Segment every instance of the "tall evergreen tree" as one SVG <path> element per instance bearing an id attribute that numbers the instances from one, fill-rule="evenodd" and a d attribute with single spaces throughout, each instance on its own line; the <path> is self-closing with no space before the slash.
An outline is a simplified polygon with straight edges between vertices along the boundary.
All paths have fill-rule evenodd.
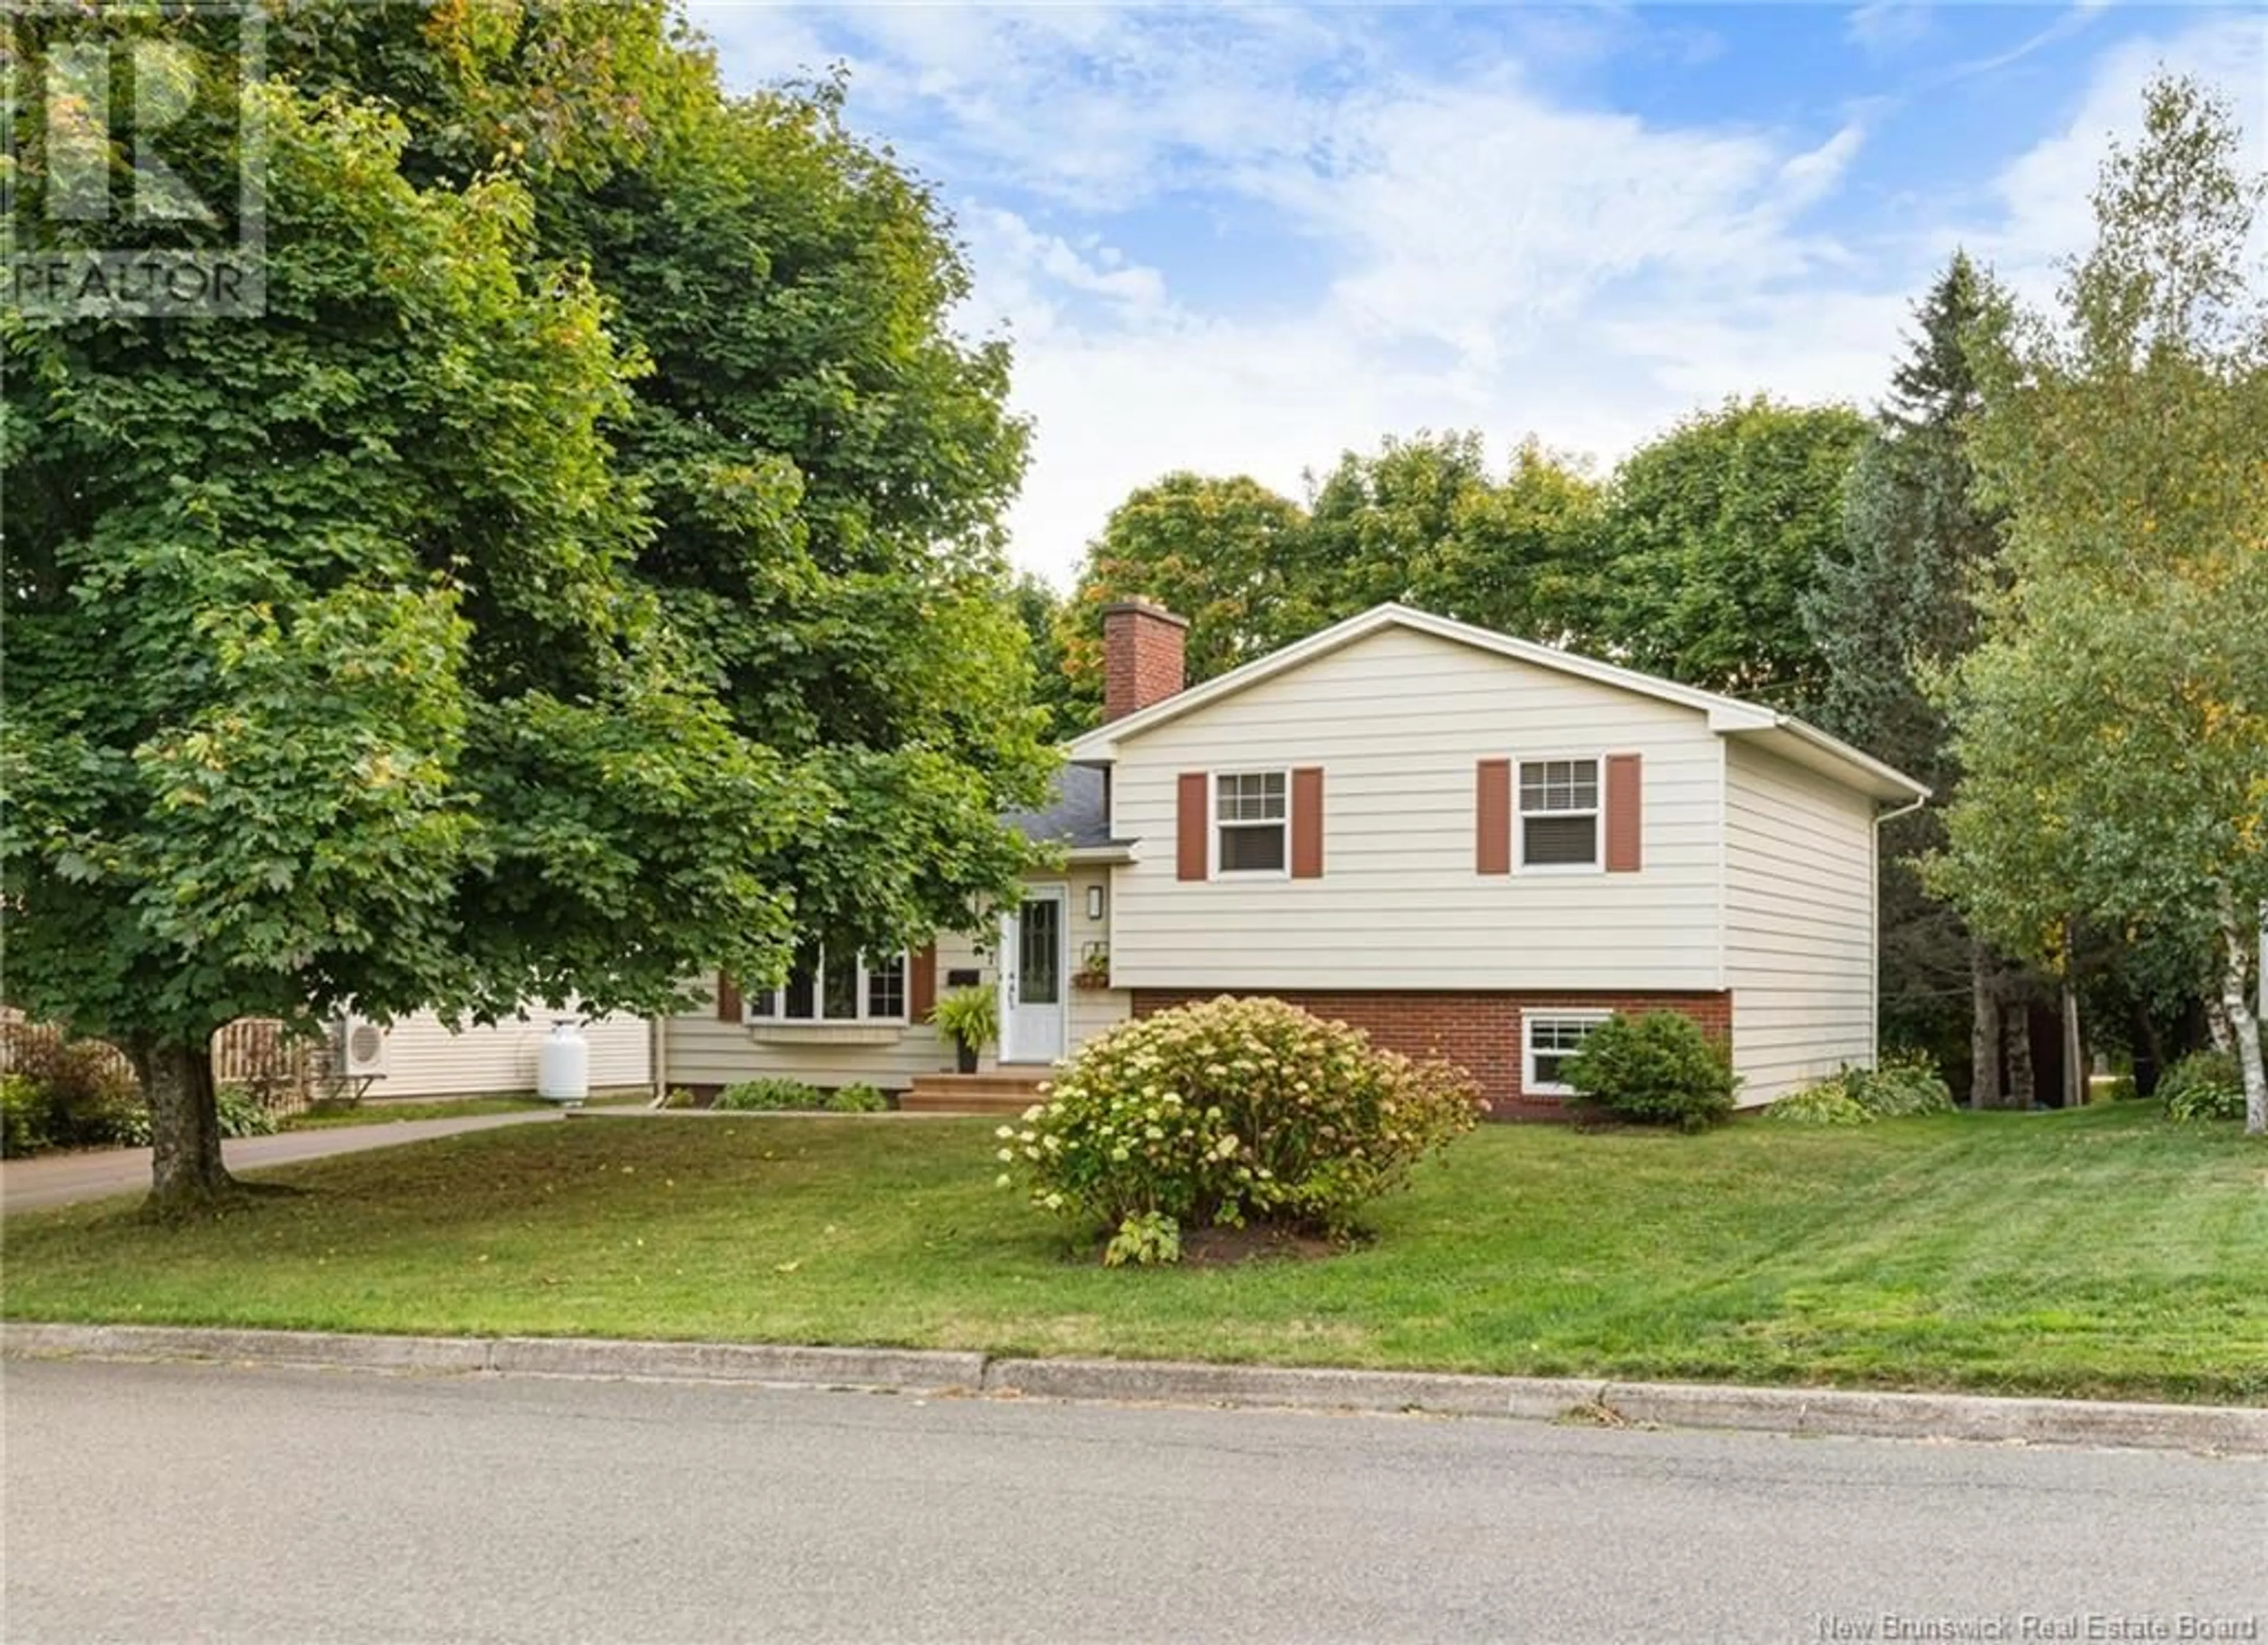
<path id="1" fill-rule="evenodd" d="M 1977 499 L 1966 431 L 1981 403 L 1966 341 L 1991 297 L 1989 279 L 1959 252 L 1915 310 L 1916 330 L 1852 470 L 1841 536 L 1821 558 L 1815 584 L 1802 602 L 1803 621 L 1827 667 L 1817 712 L 1825 728 L 1930 783 L 1942 803 L 1957 782 L 1945 715 L 1930 696 L 1926 679 L 1968 654 L 1977 638 L 1974 593 L 1997 566 L 2006 521 Z M 1944 844 L 1941 811 L 1929 808 L 1887 825 L 1881 858 L 1882 1020 L 1891 1032 L 1951 1054 L 1967 1020 L 1973 1098 L 1983 1106 L 1999 1105 L 2003 997 L 2011 992 L 2005 966 L 1971 939 L 1955 910 L 1924 890 L 1913 859 Z"/>

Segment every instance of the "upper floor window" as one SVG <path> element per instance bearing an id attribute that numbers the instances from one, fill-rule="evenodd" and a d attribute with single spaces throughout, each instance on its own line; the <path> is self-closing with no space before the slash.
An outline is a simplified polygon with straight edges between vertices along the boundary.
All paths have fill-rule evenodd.
<path id="1" fill-rule="evenodd" d="M 1217 774 L 1214 780 L 1215 870 L 1219 873 L 1283 874 L 1287 870 L 1289 819 L 1287 773 L 1274 771 Z"/>
<path id="2" fill-rule="evenodd" d="M 782 988 L 750 994 L 746 1010 L 752 1020 L 787 1022 L 905 1022 L 908 1017 L 907 957 L 902 953 L 874 960 L 856 953 L 837 956 L 814 947 L 799 956 Z"/>
<path id="3" fill-rule="evenodd" d="M 1522 761 L 1519 767 L 1519 813 L 1520 866 L 1525 870 L 1596 870 L 1602 866 L 1601 844 L 1600 763 L 1595 758 Z"/>

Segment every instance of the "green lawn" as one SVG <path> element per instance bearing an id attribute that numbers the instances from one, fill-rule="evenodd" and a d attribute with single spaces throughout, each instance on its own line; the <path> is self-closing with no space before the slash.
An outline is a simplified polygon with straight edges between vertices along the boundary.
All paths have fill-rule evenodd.
<path id="1" fill-rule="evenodd" d="M 320 1101 L 281 1120 L 279 1129 L 291 1131 L 470 1117 L 496 1113 L 555 1109 L 558 1104 L 528 1094 L 430 1099 L 377 1099 L 358 1103 Z M 581 1105 L 589 1108 L 644 1107 L 651 1098 L 640 1091 L 596 1096 Z"/>
<path id="2" fill-rule="evenodd" d="M 8 1219 L 4 1308 L 10 1317 L 443 1333 L 523 1333 L 903 1345 L 1029 1352 L 2268 1402 L 2268 1149 L 2234 1133 L 2169 1126 L 2149 1105 L 2124 1105 L 2065 1116 L 1961 1116 L 1819 1131 L 1749 1122 L 1700 1137 L 1487 1127 L 1373 1214 L 1377 1243 L 1322 1261 L 1204 1270 L 1105 1271 L 994 1180 L 986 1121 L 598 1120 L 494 1131 L 274 1171 L 307 1194 L 258 1201 L 217 1224 L 179 1230 L 141 1225 L 118 1203 Z"/>
<path id="3" fill-rule="evenodd" d="M 363 1103 L 320 1102 L 281 1120 L 280 1130 L 292 1131 L 457 1118 L 548 1108 L 556 1105 L 532 1096 L 460 1098 L 428 1101 L 401 1100 Z"/>

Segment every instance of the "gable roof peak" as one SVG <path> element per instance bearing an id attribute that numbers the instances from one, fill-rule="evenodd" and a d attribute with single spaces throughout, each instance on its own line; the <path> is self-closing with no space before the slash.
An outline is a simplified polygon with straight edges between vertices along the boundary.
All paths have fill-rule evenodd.
<path id="1" fill-rule="evenodd" d="M 1368 608 L 1276 650 L 1072 739 L 1067 752 L 1074 760 L 1111 761 L 1119 744 L 1391 627 L 1407 629 L 1691 709 L 1704 716 L 1709 730 L 1720 735 L 1763 734 L 1767 743 L 1808 763 L 1834 767 L 1851 784 L 1886 799 L 1926 799 L 1926 786 L 1796 718 L 1757 704 L 1690 687 L 1611 663 L 1389 601 Z"/>

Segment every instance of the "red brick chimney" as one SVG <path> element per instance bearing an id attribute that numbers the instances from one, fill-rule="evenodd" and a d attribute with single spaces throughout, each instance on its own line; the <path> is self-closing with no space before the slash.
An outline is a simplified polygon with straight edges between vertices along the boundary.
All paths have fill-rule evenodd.
<path id="1" fill-rule="evenodd" d="M 1185 682 L 1184 648 L 1188 620 L 1145 600 L 1136 599 L 1110 603 L 1102 609 L 1105 671 L 1104 722 L 1115 721 L 1183 690 Z"/>

